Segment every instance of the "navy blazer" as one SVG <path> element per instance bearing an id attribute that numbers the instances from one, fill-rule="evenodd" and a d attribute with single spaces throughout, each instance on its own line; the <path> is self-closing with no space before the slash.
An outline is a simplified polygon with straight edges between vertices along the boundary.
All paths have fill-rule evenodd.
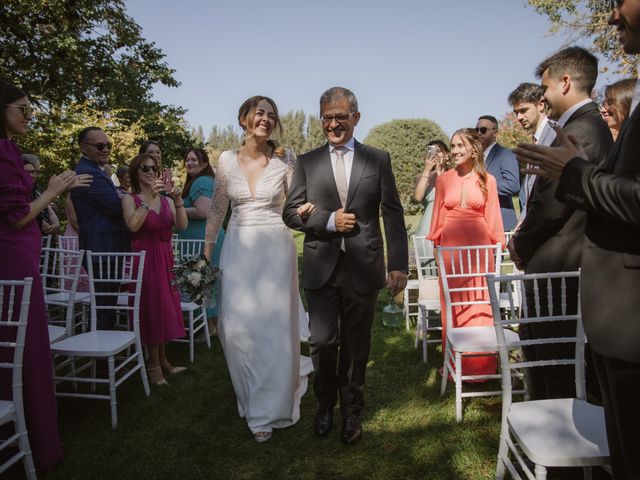
<path id="1" fill-rule="evenodd" d="M 71 191 L 71 199 L 76 213 L 79 226 L 79 248 L 96 252 L 117 252 L 130 250 L 130 242 L 129 233 L 124 222 L 120 198 L 112 181 L 98 166 L 86 157 L 82 157 L 75 170 L 76 174 L 90 174 L 93 178 L 91 186 L 84 188 L 76 188 Z"/>
<path id="2" fill-rule="evenodd" d="M 514 208 L 512 197 L 520 192 L 519 169 L 515 154 L 510 150 L 496 143 L 485 160 L 485 167 L 488 173 L 495 177 L 497 184 L 497 188 L 503 223 L 504 231 L 510 231 L 516 227 L 517 220 Z"/>

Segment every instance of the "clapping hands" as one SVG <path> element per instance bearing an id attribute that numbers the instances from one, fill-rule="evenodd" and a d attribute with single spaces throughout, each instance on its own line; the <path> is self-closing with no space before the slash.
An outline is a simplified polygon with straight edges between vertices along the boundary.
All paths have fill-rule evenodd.
<path id="1" fill-rule="evenodd" d="M 57 196 L 73 188 L 90 186 L 92 182 L 92 176 L 89 174 L 83 174 L 77 175 L 73 172 L 68 170 L 58 175 L 53 175 L 49 180 L 47 189 L 53 192 Z"/>

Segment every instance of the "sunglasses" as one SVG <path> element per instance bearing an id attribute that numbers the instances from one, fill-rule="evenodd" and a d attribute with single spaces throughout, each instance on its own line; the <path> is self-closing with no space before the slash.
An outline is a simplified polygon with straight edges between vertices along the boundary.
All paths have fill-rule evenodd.
<path id="1" fill-rule="evenodd" d="M 19 109 L 25 118 L 31 116 L 33 113 L 33 109 L 31 105 L 23 105 L 5 104 L 6 107 L 11 107 Z"/>
<path id="2" fill-rule="evenodd" d="M 151 171 L 155 172 L 153 173 L 158 173 L 159 171 L 159 167 L 154 165 L 142 165 L 140 168 L 142 172 L 147 173 L 148 173 Z"/>
<path id="3" fill-rule="evenodd" d="M 480 127 L 475 130 L 479 133 L 484 135 L 485 134 L 490 130 L 496 130 L 496 128 L 492 127 Z"/>
<path id="4" fill-rule="evenodd" d="M 109 142 L 105 143 L 93 143 L 83 142 L 87 145 L 90 145 L 95 147 L 98 151 L 103 151 L 106 147 L 106 149 L 111 150 L 112 148 L 112 143 Z"/>

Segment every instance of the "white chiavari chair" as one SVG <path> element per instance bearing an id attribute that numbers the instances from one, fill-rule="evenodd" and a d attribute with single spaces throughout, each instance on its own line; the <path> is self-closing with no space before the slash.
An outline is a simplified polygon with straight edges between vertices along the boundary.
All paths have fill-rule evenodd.
<path id="1" fill-rule="evenodd" d="M 487 276 L 502 369 L 502 417 L 499 449 L 495 479 L 503 479 L 507 470 L 514 479 L 524 478 L 540 480 L 547 479 L 547 467 L 584 467 L 586 478 L 591 478 L 591 466 L 606 466 L 609 462 L 609 453 L 602 407 L 587 403 L 584 370 L 584 355 L 585 337 L 582 325 L 579 303 L 577 313 L 569 314 L 567 306 L 567 280 L 579 278 L 580 272 L 562 272 L 507 276 Z M 526 369 L 573 364 L 575 368 L 576 398 L 551 399 L 513 402 L 512 372 L 521 372 Z M 505 334 L 507 326 L 549 322 L 569 322 L 576 322 L 575 337 L 534 338 L 530 336 L 525 340 L 512 341 Z M 529 361 L 523 357 L 514 361 L 508 353 L 515 348 L 554 344 L 574 344 L 575 348 L 569 357 Z M 520 305 L 512 295 L 508 295 L 509 307 L 505 309 L 498 296 L 501 285 L 510 285 L 516 282 L 519 292 L 526 281 L 532 292 L 533 305 Z M 560 298 L 554 310 L 553 298 Z"/>
<path id="2" fill-rule="evenodd" d="M 427 364 L 427 343 L 440 343 L 442 331 L 440 313 L 441 308 L 438 281 L 438 275 L 436 262 L 433 256 L 433 247 L 432 242 L 424 237 L 414 236 L 412 238 L 418 278 L 418 313 L 415 334 L 415 348 L 419 347 L 422 341 L 422 353 L 423 363 Z"/>
<path id="3" fill-rule="evenodd" d="M 23 402 L 22 375 L 23 357 L 32 284 L 33 279 L 29 277 L 21 281 L 0 281 L 0 328 L 5 332 L 15 332 L 15 340 L 0 341 L 0 349 L 10 352 L 12 358 L 12 362 L 0 362 L 0 369 L 12 369 L 12 400 L 0 400 L 0 424 L 14 423 L 14 433 L 7 438 L 0 439 L 0 450 L 17 445 L 19 451 L 6 459 L 0 466 L 0 474 L 22 459 L 26 476 L 29 480 L 33 480 L 37 478 L 28 437 L 28 433 L 25 420 Z M 7 336 L 13 337 L 13 333 Z"/>

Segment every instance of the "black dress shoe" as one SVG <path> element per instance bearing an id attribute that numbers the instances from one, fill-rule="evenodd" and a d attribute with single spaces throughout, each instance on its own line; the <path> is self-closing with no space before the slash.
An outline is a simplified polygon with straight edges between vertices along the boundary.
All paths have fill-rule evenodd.
<path id="1" fill-rule="evenodd" d="M 361 438 L 362 434 L 362 428 L 360 419 L 354 415 L 349 415 L 343 422 L 341 437 L 343 443 L 348 444 L 354 444 Z"/>
<path id="2" fill-rule="evenodd" d="M 332 428 L 333 424 L 333 409 L 319 408 L 316 413 L 313 426 L 314 432 L 318 437 L 324 437 L 329 433 Z"/>

